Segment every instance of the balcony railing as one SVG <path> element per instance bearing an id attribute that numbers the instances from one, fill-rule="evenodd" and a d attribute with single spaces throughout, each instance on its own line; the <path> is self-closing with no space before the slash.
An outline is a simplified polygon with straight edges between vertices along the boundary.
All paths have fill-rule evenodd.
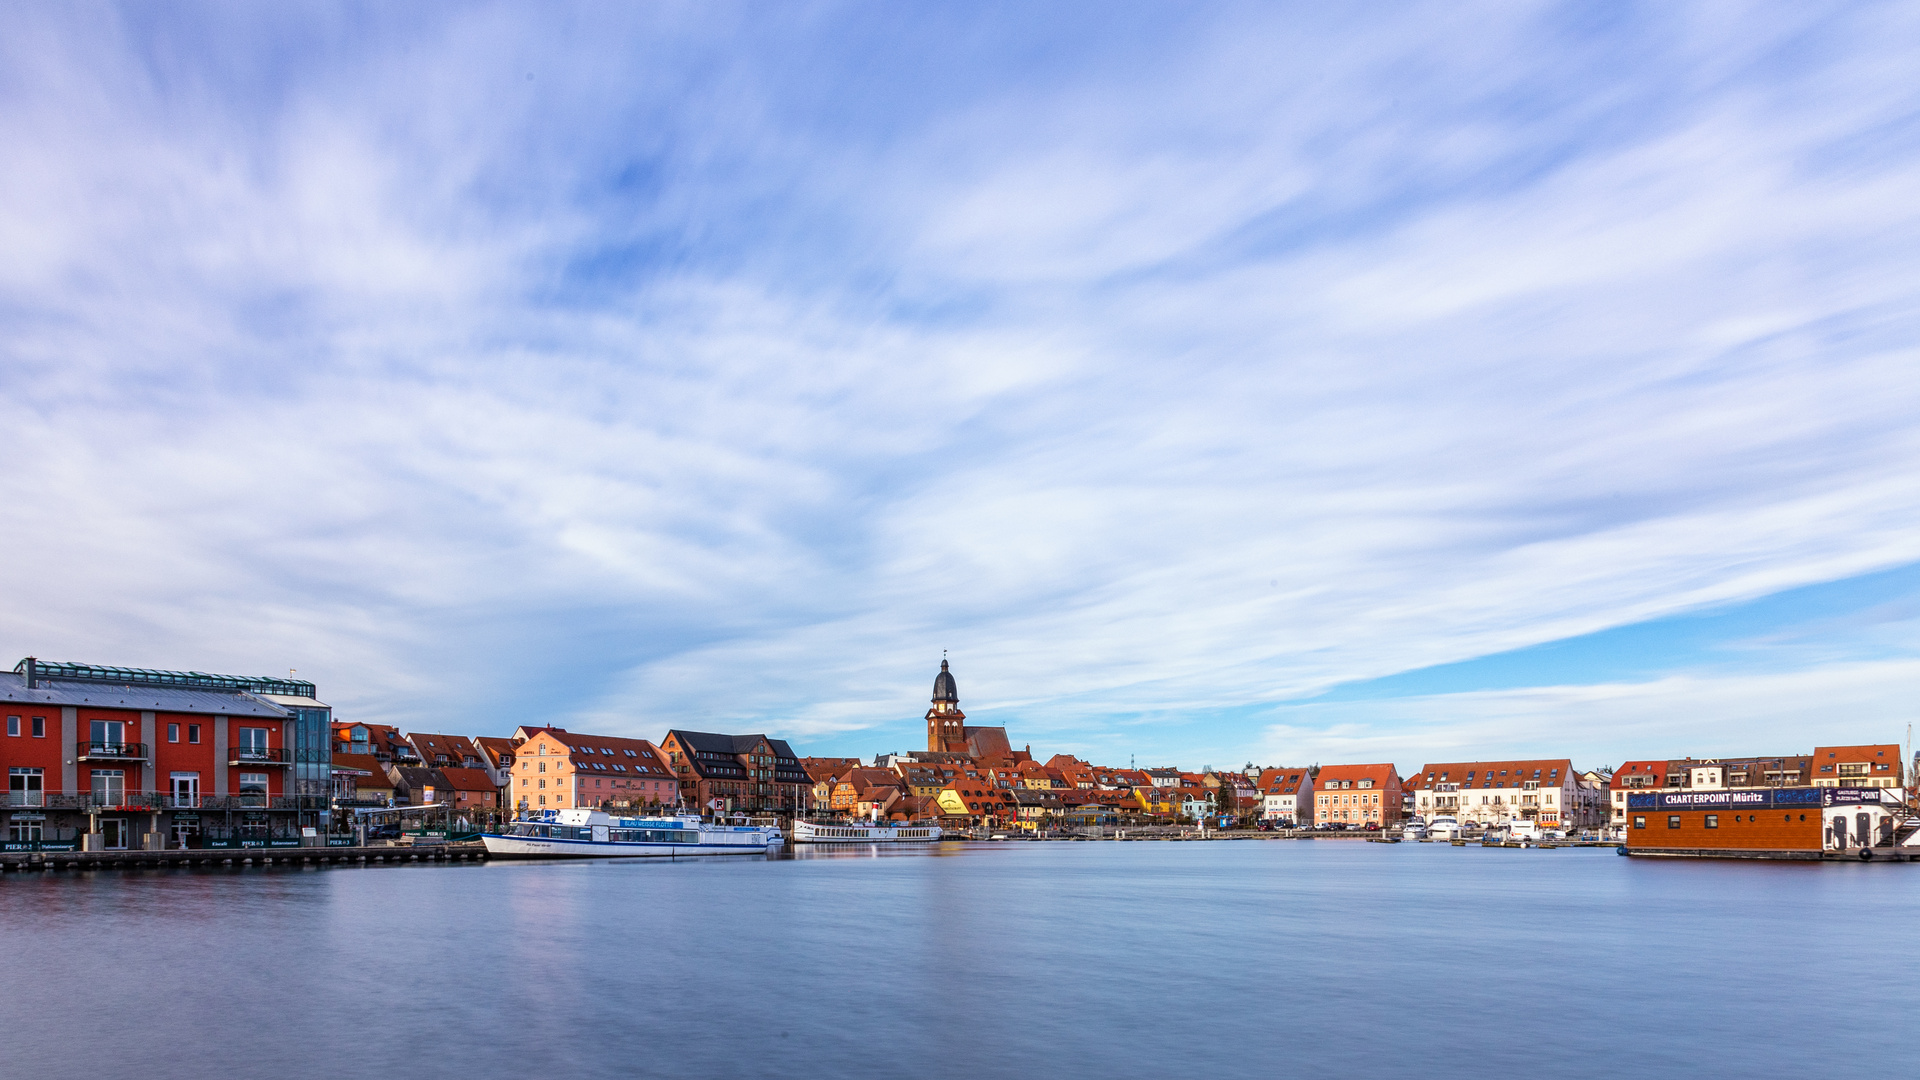
<path id="1" fill-rule="evenodd" d="M 143 743 L 92 741 L 82 741 L 77 744 L 77 757 L 79 761 L 102 760 L 131 760 L 146 761 L 149 756 L 149 747 Z"/>
<path id="2" fill-rule="evenodd" d="M 284 766 L 290 764 L 288 751 L 284 748 L 235 747 L 230 749 L 228 759 L 228 766 L 257 765 Z"/>
<path id="3" fill-rule="evenodd" d="M 329 809 L 329 797 L 308 795 L 275 795 L 253 792 L 224 795 L 184 795 L 171 792 L 111 791 L 94 791 L 78 793 L 10 792 L 8 806 L 72 810 L 120 810 L 150 812 L 187 811 L 276 810 L 287 811 L 324 811 Z"/>

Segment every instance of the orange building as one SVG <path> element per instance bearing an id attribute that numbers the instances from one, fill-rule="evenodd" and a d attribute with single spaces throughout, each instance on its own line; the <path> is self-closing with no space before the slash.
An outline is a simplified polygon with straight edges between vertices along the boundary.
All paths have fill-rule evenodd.
<path id="1" fill-rule="evenodd" d="M 1401 819 L 1402 795 L 1398 773 L 1393 764 L 1367 764 L 1323 766 L 1314 780 L 1314 820 L 1316 824 L 1341 823 L 1358 826 L 1389 826 Z"/>
<path id="2" fill-rule="evenodd" d="M 561 808 L 598 807 L 613 804 L 672 807 L 677 804 L 678 786 L 661 751 L 647 740 L 578 734 L 556 727 L 522 728 L 518 732 L 525 740 L 515 748 L 509 799 L 515 811 Z"/>
<path id="3" fill-rule="evenodd" d="M 1894 788 L 1905 786 L 1903 767 L 1899 746 L 1892 744 L 1868 744 L 1870 745 L 1816 747 L 1812 762 L 1812 784 L 1817 787 Z"/>
<path id="4" fill-rule="evenodd" d="M 1823 847 L 1822 788 L 1800 788 L 1632 791 L 1627 794 L 1626 848 L 1634 854 L 1719 855 L 1795 854 L 1817 859 Z"/>

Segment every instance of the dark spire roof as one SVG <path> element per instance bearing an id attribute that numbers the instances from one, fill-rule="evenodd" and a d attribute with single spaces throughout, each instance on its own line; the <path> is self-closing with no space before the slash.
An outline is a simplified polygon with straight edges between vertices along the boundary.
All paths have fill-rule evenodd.
<path id="1" fill-rule="evenodd" d="M 944 702 L 949 703 L 958 703 L 957 684 L 948 669 L 948 662 L 943 659 L 941 663 L 940 673 L 936 677 L 931 700 L 936 703 Z"/>

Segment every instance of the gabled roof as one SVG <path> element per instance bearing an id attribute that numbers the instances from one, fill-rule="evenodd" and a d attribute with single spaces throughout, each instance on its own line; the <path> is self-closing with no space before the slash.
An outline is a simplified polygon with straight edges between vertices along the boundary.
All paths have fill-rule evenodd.
<path id="1" fill-rule="evenodd" d="M 1881 778 L 1902 776 L 1904 771 L 1899 746 L 1895 744 L 1864 744 L 1864 745 L 1816 747 L 1813 756 L 1813 769 L 1816 776 L 1823 780 L 1838 777 L 1837 766 L 1843 764 L 1868 764 L 1870 768 L 1867 776 Z"/>
<path id="2" fill-rule="evenodd" d="M 453 790 L 471 792 L 495 793 L 499 790 L 488 773 L 483 770 L 463 767 L 446 767 L 438 770 Z"/>
<path id="3" fill-rule="evenodd" d="M 500 767 L 504 758 L 512 757 L 519 743 L 510 738 L 477 736 L 472 739 L 483 752 L 490 764 Z"/>
<path id="4" fill-rule="evenodd" d="M 1334 781 L 1351 781 L 1372 780 L 1375 790 L 1391 787 L 1397 789 L 1399 784 L 1397 769 L 1390 763 L 1322 766 L 1315 779 L 1314 790 L 1327 790 Z"/>
<path id="5" fill-rule="evenodd" d="M 354 774 L 357 788 L 389 789 L 394 785 L 385 771 L 386 765 L 370 754 L 333 753 L 331 757 L 333 771 Z"/>
<path id="6" fill-rule="evenodd" d="M 426 763 L 434 763 L 437 755 L 446 755 L 452 764 L 459 766 L 468 757 L 480 759 L 484 756 L 482 752 L 470 737 L 442 734 L 408 733 L 404 736 Z"/>
<path id="7" fill-rule="evenodd" d="M 1417 790 L 1429 790 L 1438 783 L 1457 784 L 1464 790 L 1468 782 L 1467 775 L 1472 772 L 1474 786 L 1517 787 L 1522 783 L 1536 781 L 1546 786 L 1558 786 L 1575 775 L 1569 759 L 1527 759 L 1515 760 L 1429 763 L 1413 776 L 1413 787 Z"/>
<path id="8" fill-rule="evenodd" d="M 1617 790 L 1630 788 L 1629 779 L 1634 777 L 1651 778 L 1643 781 L 1637 786 L 1658 787 L 1665 786 L 1669 764 L 1665 759 L 1655 760 L 1628 761 L 1622 764 L 1613 774 L 1610 787 Z"/>
<path id="9" fill-rule="evenodd" d="M 668 733 L 668 740 L 675 741 L 687 750 L 687 762 L 701 778 L 745 779 L 748 775 L 747 769 L 734 760 L 735 755 L 751 754 L 762 742 L 776 760 L 774 781 L 781 783 L 813 783 L 786 741 L 759 734 L 733 735 L 672 729 Z M 703 754 L 723 755 L 720 759 L 702 757 Z"/>
<path id="10" fill-rule="evenodd" d="M 1311 791 L 1311 771 L 1303 766 L 1292 768 L 1272 768 L 1263 770 L 1258 781 L 1258 789 L 1264 795 L 1297 795 L 1304 791 Z"/>
<path id="11" fill-rule="evenodd" d="M 393 785 L 396 791 L 403 789 L 411 793 L 421 792 L 424 787 L 431 786 L 436 789 L 436 799 L 439 792 L 454 790 L 453 786 L 441 770 L 433 767 L 390 765 L 387 773 L 393 778 Z"/>

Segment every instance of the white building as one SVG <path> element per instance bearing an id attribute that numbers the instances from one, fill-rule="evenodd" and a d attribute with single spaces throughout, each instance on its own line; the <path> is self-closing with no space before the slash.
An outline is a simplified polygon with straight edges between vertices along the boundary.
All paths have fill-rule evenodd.
<path id="1" fill-rule="evenodd" d="M 1313 823 L 1313 769 L 1305 767 L 1263 769 L 1258 782 L 1259 792 L 1262 802 L 1261 817 L 1268 822 L 1307 825 Z"/>
<path id="2" fill-rule="evenodd" d="M 1415 812 L 1425 820 L 1441 814 L 1452 815 L 1464 823 L 1498 824 L 1513 820 L 1532 820 L 1545 827 L 1588 828 L 1601 826 L 1605 819 L 1605 791 L 1582 780 L 1567 758 L 1523 760 L 1429 763 L 1411 779 Z"/>

